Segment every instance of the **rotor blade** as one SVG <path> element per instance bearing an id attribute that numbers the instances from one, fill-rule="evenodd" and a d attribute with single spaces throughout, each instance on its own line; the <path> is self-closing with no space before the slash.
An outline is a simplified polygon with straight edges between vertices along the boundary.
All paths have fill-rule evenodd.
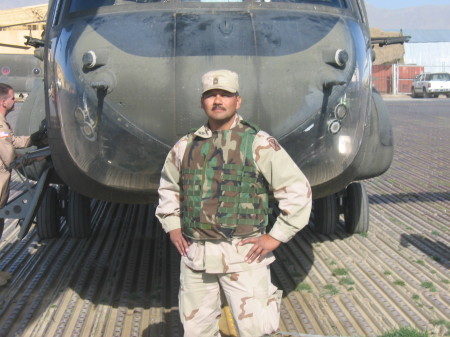
<path id="1" fill-rule="evenodd" d="M 411 37 L 412 36 L 399 36 L 397 37 L 372 37 L 371 40 L 371 44 L 373 45 L 378 44 L 380 47 L 388 45 L 397 44 L 402 44 L 409 41 Z"/>
<path id="2" fill-rule="evenodd" d="M 13 48 L 24 49 L 26 50 L 31 48 L 32 47 L 26 46 L 14 45 L 12 44 L 0 43 L 0 46 Z"/>
<path id="3" fill-rule="evenodd" d="M 30 24 L 32 24 L 46 22 L 46 20 L 40 20 L 38 21 L 26 22 L 13 24 L 4 26 L 1 26 L 0 29 L 8 28 L 13 27 L 25 25 Z"/>

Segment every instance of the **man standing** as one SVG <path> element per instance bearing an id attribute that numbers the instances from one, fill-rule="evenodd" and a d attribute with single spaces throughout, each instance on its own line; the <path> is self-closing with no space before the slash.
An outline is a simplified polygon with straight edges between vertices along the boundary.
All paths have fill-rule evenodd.
<path id="1" fill-rule="evenodd" d="M 179 140 L 168 154 L 162 173 L 159 191 L 160 198 L 156 213 L 170 239 L 181 255 L 179 305 L 180 315 L 186 337 L 219 336 L 220 290 L 224 293 L 241 337 L 255 337 L 274 332 L 279 328 L 281 293 L 271 282 L 269 265 L 275 258 L 272 253 L 282 242 L 287 242 L 308 223 L 311 209 L 311 191 L 308 181 L 287 153 L 275 139 L 237 114 L 242 102 L 239 92 L 238 74 L 228 70 L 214 70 L 203 75 L 201 105 L 208 118 L 207 124 Z M 268 205 L 269 189 L 271 189 L 281 211 L 270 233 L 265 233 L 270 209 Z"/>
<path id="2" fill-rule="evenodd" d="M 28 147 L 32 145 L 31 137 L 27 136 L 21 136 L 19 137 L 14 135 L 6 119 L 7 114 L 14 109 L 15 101 L 14 91 L 12 87 L 4 83 L 0 83 L 0 208 L 4 207 L 8 199 L 9 193 L 9 185 L 11 173 L 9 166 L 14 160 L 16 157 L 15 149 Z M 2 235 L 4 226 L 4 219 L 0 217 L 0 239 Z"/>

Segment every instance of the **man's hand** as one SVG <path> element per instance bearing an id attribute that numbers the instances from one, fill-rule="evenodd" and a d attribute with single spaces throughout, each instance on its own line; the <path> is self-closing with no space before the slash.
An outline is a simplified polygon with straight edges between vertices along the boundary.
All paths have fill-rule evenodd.
<path id="1" fill-rule="evenodd" d="M 181 228 L 176 228 L 178 229 L 171 230 L 169 233 L 171 242 L 172 242 L 182 256 L 186 256 L 188 251 L 189 251 L 189 244 L 182 232 Z"/>
<path id="2" fill-rule="evenodd" d="M 39 147 L 43 147 L 48 145 L 48 138 L 46 129 L 39 129 L 41 130 L 37 131 L 30 135 L 30 137 L 32 144 Z"/>
<path id="3" fill-rule="evenodd" d="M 264 235 L 257 237 L 245 239 L 239 242 L 238 245 L 241 246 L 250 243 L 254 244 L 244 259 L 246 261 L 250 264 L 258 257 L 257 263 L 261 262 L 268 253 L 276 249 L 282 243 L 268 234 L 264 234 Z"/>

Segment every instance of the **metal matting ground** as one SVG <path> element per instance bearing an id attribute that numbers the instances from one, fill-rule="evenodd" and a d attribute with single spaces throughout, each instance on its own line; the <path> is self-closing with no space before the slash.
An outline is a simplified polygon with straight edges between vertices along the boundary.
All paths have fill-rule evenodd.
<path id="1" fill-rule="evenodd" d="M 285 291 L 281 311 L 281 335 L 378 336 L 383 332 L 403 326 L 410 326 L 438 336 L 450 335 L 450 206 L 450 109 L 437 108 L 432 114 L 422 114 L 419 109 L 403 108 L 401 102 L 389 102 L 390 106 L 399 105 L 392 116 L 396 145 L 393 165 L 385 175 L 366 181 L 370 199 L 370 229 L 367 235 L 348 235 L 341 231 L 334 235 L 318 235 L 309 226 L 300 232 L 289 244 L 283 245 L 276 252 L 277 260 L 272 266 L 274 282 Z M 93 202 L 93 235 L 88 239 L 72 239 L 62 223 L 62 238 L 40 241 L 34 229 L 21 242 L 16 239 L 18 231 L 13 221 L 8 220 L 0 246 L 0 270 L 7 271 L 12 277 L 6 285 L 0 288 L 0 336 L 182 336 L 182 328 L 179 322 L 177 297 L 179 269 L 179 257 L 155 220 L 152 207 Z M 21 187 L 13 183 L 12 196 Z M 444 104 L 440 99 L 431 104 Z"/>

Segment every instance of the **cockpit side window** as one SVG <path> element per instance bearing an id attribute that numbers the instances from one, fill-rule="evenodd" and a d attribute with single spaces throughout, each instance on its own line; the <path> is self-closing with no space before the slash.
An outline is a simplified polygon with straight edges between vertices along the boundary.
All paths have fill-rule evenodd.
<path id="1" fill-rule="evenodd" d="M 63 1 L 61 0 L 55 0 L 50 3 L 50 5 L 51 11 L 49 15 L 51 15 L 51 19 L 50 22 L 51 22 L 53 27 L 57 25 L 58 25 L 60 19 L 62 6 L 63 6 Z"/>
<path id="2" fill-rule="evenodd" d="M 365 8 L 364 8 L 362 3 L 361 0 L 356 0 L 357 6 L 358 7 L 360 16 L 363 23 L 367 23 L 367 14 Z"/>

